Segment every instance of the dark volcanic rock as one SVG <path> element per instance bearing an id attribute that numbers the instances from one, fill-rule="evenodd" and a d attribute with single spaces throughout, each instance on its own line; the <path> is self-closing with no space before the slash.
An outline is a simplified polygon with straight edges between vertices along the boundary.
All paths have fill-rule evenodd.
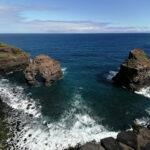
<path id="1" fill-rule="evenodd" d="M 113 79 L 115 83 L 123 87 L 125 87 L 133 91 L 137 91 L 144 87 L 146 87 L 150 85 L 150 60 L 147 56 L 143 50 L 139 49 L 133 49 L 135 50 L 131 50 L 129 55 L 128 59 L 124 61 L 121 65 L 120 71 L 119 72 Z"/>
<path id="2" fill-rule="evenodd" d="M 123 149 L 124 150 L 134 150 L 134 149 L 125 144 L 121 143 L 120 144 Z"/>
<path id="3" fill-rule="evenodd" d="M 137 149 L 137 135 L 132 131 L 128 131 L 126 132 L 122 132 L 118 134 L 117 139 L 118 141 L 131 147 L 135 149 Z"/>
<path id="4" fill-rule="evenodd" d="M 99 143 L 93 142 L 89 142 L 83 145 L 82 146 L 78 145 L 77 146 L 73 148 L 74 147 L 71 147 L 65 150 L 105 150 L 101 144 Z"/>
<path id="5" fill-rule="evenodd" d="M 143 149 L 147 150 L 149 147 L 149 150 L 150 150 L 150 130 L 147 128 L 142 128 L 141 130 L 140 128 L 137 138 L 138 144 L 138 148 L 141 148 L 141 150 Z"/>
<path id="6" fill-rule="evenodd" d="M 59 62 L 54 60 L 48 56 L 44 55 L 39 55 L 34 58 L 32 64 L 31 62 L 27 68 L 26 68 L 24 72 L 26 80 L 27 80 L 30 85 L 35 85 L 39 83 L 37 82 L 42 82 L 46 85 L 44 86 L 50 86 L 51 82 L 56 82 L 56 81 L 61 79 L 63 75 L 63 73 L 60 66 Z"/>
<path id="7" fill-rule="evenodd" d="M 26 68 L 26 67 L 30 62 L 30 58 L 29 54 L 28 54 L 22 50 L 18 48 L 11 46 L 9 46 L 1 42 L 0 43 L 0 74 L 8 73 L 11 72 L 21 70 Z"/>
<path id="8" fill-rule="evenodd" d="M 101 141 L 102 146 L 107 150 L 123 150 L 123 149 L 120 145 L 118 141 L 111 137 L 103 139 Z"/>
<path id="9" fill-rule="evenodd" d="M 105 150 L 101 145 L 93 142 L 89 142 L 89 143 L 84 144 L 86 145 L 81 146 L 80 150 Z"/>
<path id="10" fill-rule="evenodd" d="M 141 150 L 150 150 L 150 144 L 149 142 L 146 146 L 142 147 L 141 146 Z"/>

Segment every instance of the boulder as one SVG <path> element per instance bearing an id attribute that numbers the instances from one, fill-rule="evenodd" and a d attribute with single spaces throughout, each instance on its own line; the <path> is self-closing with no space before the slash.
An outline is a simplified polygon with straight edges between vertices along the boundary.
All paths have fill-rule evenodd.
<path id="1" fill-rule="evenodd" d="M 81 149 L 79 150 L 106 150 L 98 143 L 92 142 L 88 142 L 90 143 L 87 143 L 79 148 Z"/>
<path id="2" fill-rule="evenodd" d="M 50 86 L 52 82 L 56 82 L 56 81 L 61 79 L 63 75 L 63 73 L 61 69 L 60 65 L 58 61 L 56 61 L 48 56 L 44 55 L 39 55 L 37 56 L 36 56 L 26 69 L 25 68 L 24 74 L 27 81 L 30 85 L 35 85 L 39 83 L 37 82 L 43 82 L 45 86 Z"/>
<path id="3" fill-rule="evenodd" d="M 105 150 L 101 145 L 100 143 L 92 142 L 89 142 L 85 143 L 85 144 L 81 146 L 82 145 L 77 145 L 77 146 L 73 148 L 74 147 L 71 147 L 65 150 Z"/>
<path id="4" fill-rule="evenodd" d="M 119 86 L 124 87 L 131 90 L 132 91 L 138 91 L 142 88 L 146 87 L 150 85 L 150 60 L 143 50 L 141 49 L 133 49 L 135 50 L 131 50 L 127 60 L 124 61 L 121 65 L 119 73 L 113 78 L 114 83 L 118 84 Z"/>
<path id="5" fill-rule="evenodd" d="M 130 147 L 134 148 L 132 149 L 137 149 L 137 136 L 135 132 L 131 131 L 126 131 L 128 132 L 120 132 L 117 136 L 117 140 L 122 143 L 129 146 Z"/>
<path id="6" fill-rule="evenodd" d="M 150 130 L 147 128 L 141 128 L 139 131 L 137 138 L 138 144 L 138 148 L 142 150 L 150 150 Z"/>
<path id="7" fill-rule="evenodd" d="M 4 74 L 7 73 L 21 70 L 26 68 L 26 67 L 30 62 L 30 55 L 22 50 L 18 48 L 4 44 L 5 43 L 0 42 L 0 74 Z"/>
<path id="8" fill-rule="evenodd" d="M 112 137 L 107 137 L 109 138 L 102 139 L 101 142 L 102 146 L 107 150 L 122 150 L 124 149 L 120 146 L 119 142 Z"/>

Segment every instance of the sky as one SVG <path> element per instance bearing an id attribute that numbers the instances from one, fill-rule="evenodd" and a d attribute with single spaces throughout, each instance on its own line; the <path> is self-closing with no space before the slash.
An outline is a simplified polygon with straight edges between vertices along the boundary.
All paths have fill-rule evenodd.
<path id="1" fill-rule="evenodd" d="M 0 33 L 150 33 L 150 0 L 0 0 Z"/>

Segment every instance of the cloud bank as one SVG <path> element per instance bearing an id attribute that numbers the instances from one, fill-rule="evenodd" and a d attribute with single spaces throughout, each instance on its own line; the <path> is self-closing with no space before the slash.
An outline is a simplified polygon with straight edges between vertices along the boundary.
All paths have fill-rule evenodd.
<path id="1" fill-rule="evenodd" d="M 46 21 L 39 20 L 25 21 L 28 19 L 23 17 L 22 18 L 21 14 L 23 11 L 32 10 L 39 10 L 37 11 L 47 10 L 51 11 L 55 10 L 56 11 L 61 9 L 59 8 L 37 7 L 36 6 L 32 7 L 30 7 L 19 5 L 12 5 L 0 4 L 0 33 L 131 33 L 138 32 L 136 33 L 145 32 L 150 32 L 150 27 L 124 27 L 114 26 L 110 23 L 101 22 L 83 21 L 62 21 L 44 20 Z"/>

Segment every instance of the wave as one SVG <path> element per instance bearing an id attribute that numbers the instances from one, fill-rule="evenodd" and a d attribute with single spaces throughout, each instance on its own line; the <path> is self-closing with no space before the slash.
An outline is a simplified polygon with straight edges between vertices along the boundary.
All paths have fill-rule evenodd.
<path id="1" fill-rule="evenodd" d="M 134 122 L 137 124 L 139 124 L 143 126 L 146 126 L 150 124 L 150 118 L 148 117 L 142 117 L 144 118 L 137 119 L 136 118 Z"/>
<path id="2" fill-rule="evenodd" d="M 0 82 L 0 94 L 4 102 L 6 102 L 8 105 L 17 110 L 22 111 L 26 114 L 33 114 L 33 119 L 30 121 L 26 121 L 23 126 L 20 133 L 14 133 L 15 137 L 13 139 L 14 145 L 21 149 L 38 150 L 48 149 L 51 150 L 62 150 L 70 146 L 74 146 L 80 143 L 81 144 L 94 140 L 98 142 L 100 139 L 111 136 L 116 137 L 117 132 L 111 132 L 101 125 L 96 122 L 87 112 L 90 111 L 86 104 L 85 104 L 81 94 L 77 91 L 72 95 L 72 99 L 70 100 L 71 106 L 62 114 L 60 119 L 56 122 L 48 121 L 42 116 L 40 107 L 38 107 L 37 100 L 36 101 L 29 96 L 24 94 L 24 87 L 14 85 L 9 82 L 9 83 L 4 80 Z M 34 109 L 29 108 L 34 106 Z M 29 107 L 29 104 L 33 105 Z M 21 122 L 25 122 L 23 119 Z M 85 111 L 78 111 L 83 110 Z M 14 131 L 17 132 L 19 131 Z"/>
<path id="3" fill-rule="evenodd" d="M 139 91 L 135 91 L 135 93 L 142 95 L 144 95 L 146 97 L 150 98 L 150 87 L 146 87 L 148 88 L 144 88 Z"/>
<path id="4" fill-rule="evenodd" d="M 37 108 L 35 101 L 36 100 L 34 100 L 28 96 L 32 93 L 28 93 L 28 95 L 25 95 L 24 92 L 24 88 L 20 86 L 16 86 L 14 83 L 14 85 L 10 83 L 8 79 L 1 79 L 0 82 L 0 95 L 3 101 L 10 106 L 15 109 L 23 111 L 23 112 L 34 116 L 35 117 L 39 117 L 42 115 L 39 112 L 41 111 L 37 109 L 40 109 L 40 107 Z"/>
<path id="5" fill-rule="evenodd" d="M 65 74 L 67 73 L 67 67 L 63 67 L 62 70 L 64 75 Z"/>
<path id="6" fill-rule="evenodd" d="M 109 74 L 107 76 L 107 80 L 112 80 L 112 78 L 119 72 L 117 71 L 109 71 Z"/>

